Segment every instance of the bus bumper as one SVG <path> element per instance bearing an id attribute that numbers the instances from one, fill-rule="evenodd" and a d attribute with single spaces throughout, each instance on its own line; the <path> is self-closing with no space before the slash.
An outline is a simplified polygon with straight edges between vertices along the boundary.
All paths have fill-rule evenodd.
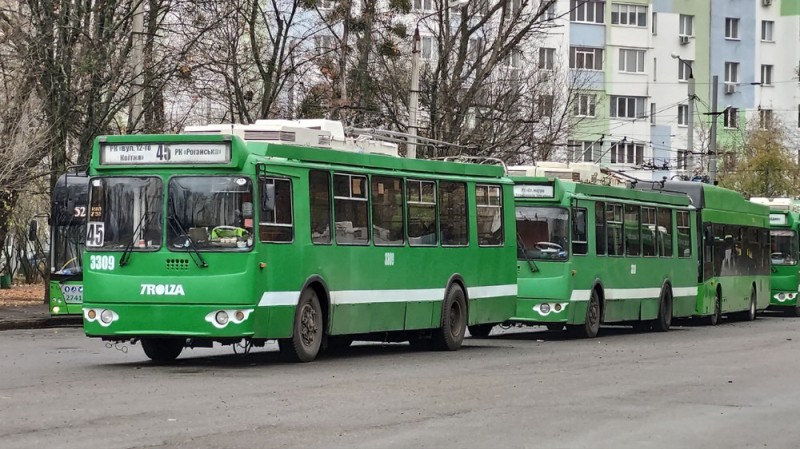
<path id="1" fill-rule="evenodd" d="M 535 299 L 525 298 L 517 298 L 515 315 L 509 321 L 513 323 L 531 324 L 564 323 L 574 323 L 574 316 L 583 316 L 585 313 L 585 304 L 582 313 L 577 310 L 580 308 L 581 303 L 564 300 L 548 298 Z"/>
<path id="2" fill-rule="evenodd" d="M 773 289 L 770 299 L 770 307 L 778 308 L 787 307 L 797 307 L 798 303 L 798 296 L 800 296 L 799 292 L 794 292 L 774 291 Z"/>

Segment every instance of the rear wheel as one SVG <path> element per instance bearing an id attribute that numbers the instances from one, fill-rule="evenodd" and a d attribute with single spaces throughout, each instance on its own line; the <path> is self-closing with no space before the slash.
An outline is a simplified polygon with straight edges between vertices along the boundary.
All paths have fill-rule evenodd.
<path id="1" fill-rule="evenodd" d="M 487 337 L 490 333 L 494 326 L 494 324 L 479 324 L 477 325 L 468 326 L 468 329 L 471 336 L 479 338 Z"/>
<path id="2" fill-rule="evenodd" d="M 464 338 L 466 327 L 466 303 L 464 293 L 460 286 L 454 284 L 448 289 L 443 306 L 440 328 L 433 330 L 432 342 L 434 349 L 453 351 L 459 349 L 462 344 Z"/>
<path id="3" fill-rule="evenodd" d="M 742 313 L 741 318 L 745 321 L 752 321 L 756 319 L 757 311 L 757 297 L 756 293 L 755 288 L 751 289 L 750 301 L 748 310 Z"/>
<path id="4" fill-rule="evenodd" d="M 181 353 L 185 345 L 186 339 L 166 338 L 143 338 L 141 341 L 142 347 L 148 358 L 157 363 L 166 363 L 174 361 Z"/>
<path id="5" fill-rule="evenodd" d="M 718 290 L 716 294 L 714 306 L 714 312 L 709 316 L 706 319 L 707 324 L 712 326 L 716 326 L 721 320 L 721 292 Z"/>
<path id="6" fill-rule="evenodd" d="M 672 317 L 672 292 L 670 286 L 665 286 L 662 290 L 660 298 L 658 315 L 657 319 L 652 322 L 652 329 L 659 332 L 664 332 L 668 331 L 671 325 Z"/>
<path id="7" fill-rule="evenodd" d="M 302 294 L 296 312 L 293 329 L 292 337 L 278 341 L 280 351 L 287 360 L 294 362 L 309 362 L 314 360 L 318 354 L 321 346 L 323 331 L 322 312 L 316 292 L 312 289 L 307 289 Z"/>

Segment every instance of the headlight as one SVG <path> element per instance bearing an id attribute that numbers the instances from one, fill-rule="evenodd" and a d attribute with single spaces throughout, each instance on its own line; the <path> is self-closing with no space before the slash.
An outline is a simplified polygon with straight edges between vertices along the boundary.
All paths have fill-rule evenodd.
<path id="1" fill-rule="evenodd" d="M 110 310 L 106 309 L 101 312 L 100 319 L 104 324 L 109 324 L 113 321 L 114 317 L 114 313 Z"/>
<path id="2" fill-rule="evenodd" d="M 545 304 L 541 304 L 540 308 L 541 312 L 542 313 L 546 314 L 549 313 L 550 309 L 550 305 L 547 303 L 543 303 Z"/>
<path id="3" fill-rule="evenodd" d="M 223 325 L 227 324 L 229 318 L 227 312 L 223 311 L 218 311 L 215 316 L 215 320 L 219 325 Z"/>

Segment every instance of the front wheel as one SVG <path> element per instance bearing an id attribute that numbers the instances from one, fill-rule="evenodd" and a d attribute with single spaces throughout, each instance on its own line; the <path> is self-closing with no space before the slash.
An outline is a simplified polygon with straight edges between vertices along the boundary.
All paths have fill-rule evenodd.
<path id="1" fill-rule="evenodd" d="M 280 353 L 288 360 L 294 362 L 309 362 L 315 359 L 320 350 L 323 334 L 323 324 L 321 307 L 316 292 L 312 289 L 307 289 L 302 294 L 299 301 L 294 322 L 292 337 L 278 340 Z"/>
<path id="2" fill-rule="evenodd" d="M 714 311 L 711 315 L 706 318 L 706 322 L 708 325 L 715 326 L 721 321 L 721 294 L 718 290 L 715 298 Z"/>
<path id="3" fill-rule="evenodd" d="M 472 337 L 481 338 L 487 337 L 491 332 L 494 327 L 494 324 L 480 324 L 476 325 L 468 326 L 469 333 Z"/>
<path id="4" fill-rule="evenodd" d="M 186 339 L 166 338 L 143 338 L 141 341 L 142 347 L 148 358 L 157 363 L 168 363 L 174 361 L 181 353 L 185 345 Z"/>
<path id="5" fill-rule="evenodd" d="M 593 288 L 587 308 L 584 324 L 577 329 L 582 337 L 589 338 L 595 338 L 599 332 L 601 316 L 600 307 L 600 300 L 599 295 L 596 289 Z"/>
<path id="6" fill-rule="evenodd" d="M 459 349 L 463 342 L 466 328 L 467 316 L 465 296 L 463 291 L 460 286 L 454 284 L 449 288 L 444 301 L 442 311 L 441 323 L 439 328 L 434 330 L 432 337 L 432 341 L 433 347 L 439 350 L 453 351 Z"/>
<path id="7" fill-rule="evenodd" d="M 672 300 L 673 298 L 671 290 L 667 285 L 662 291 L 659 303 L 659 310 L 657 319 L 652 322 L 652 329 L 658 332 L 664 332 L 668 331 L 671 325 L 672 315 Z"/>
<path id="8" fill-rule="evenodd" d="M 756 292 L 754 287 L 751 290 L 750 302 L 748 311 L 745 312 L 744 317 L 745 321 L 752 321 L 756 319 L 757 315 L 757 297 Z"/>

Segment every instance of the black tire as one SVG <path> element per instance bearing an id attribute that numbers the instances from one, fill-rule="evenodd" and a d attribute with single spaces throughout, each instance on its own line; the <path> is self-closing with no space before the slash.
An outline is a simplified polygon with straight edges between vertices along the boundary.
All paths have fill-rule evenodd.
<path id="1" fill-rule="evenodd" d="M 323 320 L 321 307 L 316 292 L 312 289 L 306 289 L 301 295 L 296 311 L 293 329 L 292 337 L 278 340 L 280 352 L 286 360 L 293 362 L 309 362 L 314 360 L 319 353 L 323 337 Z"/>
<path id="2" fill-rule="evenodd" d="M 721 320 L 721 294 L 719 290 L 717 290 L 715 301 L 715 306 L 714 311 L 711 316 L 706 317 L 706 324 L 713 326 L 715 326 L 719 324 Z"/>
<path id="3" fill-rule="evenodd" d="M 476 325 L 468 326 L 469 333 L 473 337 L 480 338 L 484 338 L 488 336 L 491 332 L 494 327 L 494 324 L 480 324 Z"/>
<path id="4" fill-rule="evenodd" d="M 754 286 L 751 290 L 750 300 L 749 307 L 747 311 L 742 312 L 740 316 L 743 321 L 752 321 L 756 319 L 757 313 L 757 297 L 756 292 Z"/>
<path id="5" fill-rule="evenodd" d="M 549 323 L 545 325 L 549 332 L 550 331 L 555 332 L 560 332 L 564 330 L 564 324 L 560 323 Z"/>
<path id="6" fill-rule="evenodd" d="M 664 332 L 668 331 L 671 325 L 673 309 L 673 297 L 671 288 L 669 286 L 665 286 L 662 290 L 659 301 L 659 308 L 658 317 L 651 323 L 653 331 Z"/>
<path id="7" fill-rule="evenodd" d="M 579 335 L 585 338 L 595 338 L 599 331 L 601 318 L 600 305 L 600 300 L 599 295 L 596 289 L 593 289 L 591 293 L 587 308 L 585 320 L 583 325 L 579 326 Z"/>
<path id="8" fill-rule="evenodd" d="M 443 304 L 441 322 L 440 327 L 434 330 L 432 334 L 432 347 L 438 350 L 455 351 L 461 347 L 465 335 L 467 318 L 466 302 L 464 293 L 460 286 L 453 284 L 448 290 Z"/>
<path id="9" fill-rule="evenodd" d="M 142 347 L 148 358 L 157 363 L 168 363 L 173 361 L 181 354 L 187 340 L 178 338 L 141 338 Z"/>

